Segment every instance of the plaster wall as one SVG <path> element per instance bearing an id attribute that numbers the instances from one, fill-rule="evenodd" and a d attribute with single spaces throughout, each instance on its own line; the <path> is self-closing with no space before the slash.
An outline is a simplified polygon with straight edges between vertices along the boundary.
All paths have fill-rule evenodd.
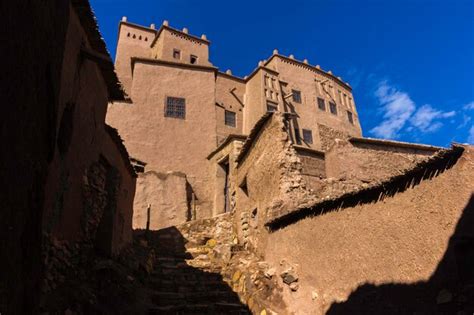
<path id="1" fill-rule="evenodd" d="M 217 72 L 215 86 L 216 103 L 220 104 L 216 106 L 216 123 L 218 142 L 219 143 L 223 140 L 230 134 L 242 134 L 243 124 L 243 112 L 244 104 L 243 104 L 245 89 L 245 83 L 238 79 Z M 226 110 L 236 113 L 236 126 L 233 127 L 225 125 L 225 110 Z"/>
<path id="2" fill-rule="evenodd" d="M 115 65 L 116 70 L 122 84 L 126 92 L 130 95 L 130 91 L 132 82 L 132 70 L 131 57 L 150 57 L 151 51 L 151 44 L 154 39 L 156 34 L 156 30 L 150 29 L 124 22 L 120 22 L 116 54 Z"/>
<path id="3" fill-rule="evenodd" d="M 133 229 L 145 229 L 147 222 L 147 209 L 150 204 L 150 230 L 157 230 L 179 224 L 188 221 L 191 215 L 190 201 L 188 196 L 186 175 L 179 173 L 159 173 L 153 171 L 149 171 L 139 174 L 137 181 L 137 190 L 133 206 L 134 210 L 133 217 Z"/>
<path id="4" fill-rule="evenodd" d="M 323 149 L 317 124 L 322 123 L 337 130 L 340 130 L 350 135 L 357 136 L 361 136 L 361 129 L 357 113 L 353 101 L 349 104 L 349 99 L 353 99 L 351 91 L 346 87 L 340 84 L 329 76 L 324 76 L 307 66 L 279 57 L 273 57 L 267 66 L 272 68 L 279 73 L 279 78 L 289 84 L 284 89 L 285 96 L 290 94 L 293 89 L 301 92 L 301 103 L 295 103 L 291 97 L 287 99 L 289 106 L 293 108 L 297 115 L 295 127 L 299 129 L 302 139 L 302 129 L 307 129 L 312 130 L 313 138 L 313 144 L 302 142 L 302 145 L 315 149 Z M 325 100 L 326 109 L 323 111 L 318 108 L 317 99 L 319 97 Z M 333 115 L 330 111 L 329 106 L 330 101 L 336 104 L 337 108 L 337 115 Z M 349 123 L 347 115 L 347 110 L 353 113 L 354 124 Z M 340 99 L 340 95 L 346 95 L 346 101 Z"/>
<path id="5" fill-rule="evenodd" d="M 474 156 L 471 147 L 458 161 L 454 167 L 431 179 L 422 181 L 419 185 L 378 202 L 347 208 L 302 220 L 269 234 L 265 250 L 265 258 L 269 263 L 277 268 L 277 275 L 282 271 L 281 261 L 294 266 L 299 276 L 299 291 L 291 293 L 289 289 L 285 295 L 285 301 L 297 314 L 324 314 L 334 302 L 344 302 L 360 285 L 402 284 L 413 285 L 432 279 L 442 260 L 449 265 L 444 276 L 438 277 L 435 291 L 431 293 L 426 305 L 433 305 L 438 291 L 448 284 L 454 285 L 460 281 L 456 272 L 454 253 L 448 249 L 449 240 L 454 233 L 459 220 L 464 215 L 472 215 L 472 208 L 468 209 L 469 201 L 473 193 L 474 181 L 472 174 L 474 170 Z M 472 230 L 463 236 L 473 238 Z M 399 310 L 407 305 L 397 305 Z"/>
<path id="6" fill-rule="evenodd" d="M 197 218 L 207 217 L 211 215 L 213 195 L 213 178 L 208 172 L 208 162 L 206 157 L 216 146 L 215 80 L 214 71 L 205 69 L 191 69 L 144 62 L 135 62 L 134 77 L 131 93 L 134 104 L 110 104 L 106 121 L 119 130 L 131 155 L 147 163 L 147 170 L 152 170 L 158 172 L 167 172 L 172 171 L 184 173 L 196 197 L 196 212 Z M 186 114 L 185 119 L 165 117 L 165 104 L 167 96 L 185 98 Z"/>
<path id="7" fill-rule="evenodd" d="M 209 61 L 209 50 L 208 43 L 196 39 L 192 36 L 189 36 L 179 31 L 176 31 L 166 27 L 164 27 L 161 32 L 157 41 L 152 49 L 152 57 L 156 59 L 190 64 L 190 56 L 193 55 L 197 57 L 196 65 L 212 65 Z M 180 58 L 178 59 L 174 58 L 173 53 L 175 49 L 180 50 Z"/>
<path id="8" fill-rule="evenodd" d="M 245 100 L 243 128 L 243 133 L 248 135 L 255 124 L 267 111 L 266 106 L 264 103 L 263 76 L 262 70 L 259 70 L 254 76 L 247 81 L 246 85 Z"/>

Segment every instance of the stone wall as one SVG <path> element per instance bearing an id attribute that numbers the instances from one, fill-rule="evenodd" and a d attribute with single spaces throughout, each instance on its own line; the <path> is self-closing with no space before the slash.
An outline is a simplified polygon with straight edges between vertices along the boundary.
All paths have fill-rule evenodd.
<path id="1" fill-rule="evenodd" d="M 238 230 L 241 241 L 246 244 L 259 250 L 263 246 L 257 242 L 265 242 L 264 234 L 262 228 L 267 219 L 283 208 L 295 208 L 297 203 L 303 204 L 309 192 L 306 188 L 301 174 L 302 164 L 291 143 L 284 122 L 284 115 L 277 113 L 266 115 L 258 122 L 245 143 L 238 158 L 237 179 L 237 196 L 236 219 L 241 221 L 241 225 Z M 251 221 L 244 224 L 247 220 Z"/>
<path id="2" fill-rule="evenodd" d="M 323 124 L 318 124 L 319 135 L 321 146 L 321 150 L 326 151 L 330 149 L 337 139 L 344 140 L 349 138 L 349 134 L 345 132 L 329 127 Z"/>
<path id="3" fill-rule="evenodd" d="M 265 260 L 280 272 L 284 267 L 279 265 L 283 259 L 294 267 L 299 277 L 299 289 L 296 293 L 288 289 L 283 296 L 291 311 L 301 314 L 323 314 L 330 309 L 336 313 L 377 313 L 381 312 L 406 313 L 419 311 L 433 313 L 442 309 L 456 311 L 462 308 L 466 301 L 455 304 L 453 295 L 462 294 L 461 277 L 465 272 L 466 254 L 456 254 L 456 243 L 465 247 L 472 242 L 474 235 L 466 222 L 472 222 L 474 204 L 472 200 L 474 183 L 472 175 L 474 171 L 474 155 L 472 147 L 468 147 L 456 164 L 456 157 L 444 162 L 449 169 L 429 171 L 433 174 L 419 181 L 406 179 L 414 186 L 405 190 L 401 188 L 394 190 L 394 195 L 372 202 L 360 200 L 360 204 L 343 205 L 285 226 L 269 234 L 265 250 Z M 459 253 L 469 253 L 466 248 Z M 358 293 L 350 294 L 359 288 Z"/>
<path id="4" fill-rule="evenodd" d="M 148 207 L 150 207 L 150 230 L 156 230 L 175 225 L 181 224 L 191 219 L 193 215 L 192 210 L 193 209 L 191 192 L 185 174 L 177 172 L 159 173 L 152 171 L 139 174 L 137 181 L 137 189 L 134 202 L 133 229 L 145 229 L 147 222 L 147 215 Z"/>

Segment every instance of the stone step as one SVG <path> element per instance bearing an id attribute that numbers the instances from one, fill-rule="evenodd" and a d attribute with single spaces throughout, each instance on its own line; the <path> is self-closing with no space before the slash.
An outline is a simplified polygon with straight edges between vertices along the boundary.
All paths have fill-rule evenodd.
<path id="1" fill-rule="evenodd" d="M 156 291 L 152 294 L 151 301 L 158 306 L 175 306 L 193 304 L 199 304 L 203 303 L 208 304 L 220 303 L 227 304 L 235 304 L 239 303 L 239 298 L 234 292 L 230 291 L 213 291 L 191 292 L 179 293 L 175 292 L 161 291 Z"/>
<path id="2" fill-rule="evenodd" d="M 194 269 L 187 272 L 177 272 L 177 271 L 164 273 L 156 270 L 152 273 L 150 279 L 154 279 L 171 280 L 183 282 L 194 281 L 199 281 L 203 282 L 210 281 L 223 281 L 222 275 L 215 273 L 209 273 L 202 271 Z M 168 269 L 172 271 L 174 270 Z"/>
<path id="3" fill-rule="evenodd" d="M 158 280 L 149 282 L 149 287 L 158 291 L 175 292 L 182 293 L 189 292 L 212 291 L 223 291 L 230 290 L 230 288 L 225 282 L 221 281 L 188 281 L 184 283 L 180 281 L 168 280 Z"/>
<path id="4" fill-rule="evenodd" d="M 180 314 L 184 315 L 191 314 L 215 314 L 219 315 L 223 314 L 238 315 L 243 315 L 252 314 L 244 306 L 240 304 L 224 303 L 217 303 L 213 304 L 195 304 L 191 305 L 169 306 L 157 306 L 149 309 L 148 315 L 172 315 Z"/>

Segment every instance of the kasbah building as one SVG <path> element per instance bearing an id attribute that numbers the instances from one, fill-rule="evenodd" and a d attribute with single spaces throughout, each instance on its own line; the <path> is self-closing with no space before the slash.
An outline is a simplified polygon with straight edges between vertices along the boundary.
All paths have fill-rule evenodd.
<path id="1" fill-rule="evenodd" d="M 365 313 L 441 313 L 472 308 L 474 220 L 473 215 L 473 147 L 455 144 L 448 149 L 426 145 L 363 137 L 351 86 L 340 77 L 304 60 L 282 55 L 276 50 L 265 60 L 259 62 L 253 72 L 242 78 L 233 75 L 230 70 L 223 72 L 211 64 L 209 53 L 210 42 L 205 35 L 192 36 L 187 28 L 175 29 L 166 21 L 158 28 L 153 24 L 147 27 L 128 22 L 125 16 L 119 25 L 115 67 L 128 99 L 109 103 L 106 121 L 121 134 L 138 175 L 134 205 L 133 228 L 165 231 L 163 238 L 173 237 L 172 231 L 177 231 L 187 240 L 212 248 L 208 254 L 225 266 L 229 284 L 254 314 L 277 314 Z M 239 248 L 247 255 L 239 260 L 234 248 Z"/>

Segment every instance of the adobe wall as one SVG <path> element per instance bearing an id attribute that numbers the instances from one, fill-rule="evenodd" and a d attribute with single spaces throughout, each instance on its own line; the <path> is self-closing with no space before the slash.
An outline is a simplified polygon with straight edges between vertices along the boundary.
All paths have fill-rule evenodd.
<path id="1" fill-rule="evenodd" d="M 117 44 L 115 66 L 117 73 L 126 92 L 130 95 L 132 80 L 132 70 L 131 57 L 150 57 L 151 53 L 151 44 L 155 38 L 156 30 L 151 29 L 124 22 L 120 22 Z"/>
<path id="2" fill-rule="evenodd" d="M 106 133 L 102 136 L 101 155 L 105 157 L 110 164 L 119 174 L 119 185 L 116 192 L 116 204 L 111 218 L 113 230 L 110 251 L 110 256 L 119 253 L 121 249 L 132 242 L 132 221 L 134 209 L 134 201 L 137 178 L 135 173 L 130 163 L 128 154 L 117 131 L 106 125 Z"/>
<path id="3" fill-rule="evenodd" d="M 330 75 L 323 75 L 319 73 L 310 66 L 284 57 L 276 56 L 268 62 L 268 67 L 272 68 L 279 73 L 279 79 L 288 83 L 284 91 L 285 94 L 290 94 L 293 89 L 301 91 L 302 103 L 295 103 L 291 97 L 286 100 L 288 101 L 298 115 L 297 122 L 297 127 L 302 135 L 301 129 L 308 129 L 312 130 L 313 138 L 313 144 L 307 144 L 308 147 L 315 149 L 324 150 L 324 146 L 323 139 L 320 140 L 318 124 L 323 124 L 334 129 L 353 136 L 361 136 L 361 129 L 360 124 L 350 89 L 342 85 Z M 325 100 L 326 109 L 324 112 L 318 108 L 317 99 L 319 97 Z M 330 111 L 329 106 L 329 101 L 334 102 L 337 107 L 337 115 L 333 115 Z M 347 117 L 347 110 L 353 112 L 354 124 L 350 124 Z M 339 97 L 338 91 L 347 96 L 346 100 L 352 99 L 351 104 L 348 101 L 343 103 Z M 323 87 L 320 82 L 325 82 Z"/>
<path id="4" fill-rule="evenodd" d="M 46 187 L 48 197 L 45 202 L 45 210 L 44 223 L 47 231 L 51 232 L 59 238 L 72 241 L 80 238 L 82 234 L 81 227 L 81 217 L 83 213 L 83 194 L 84 178 L 92 164 L 99 163 L 103 138 L 105 136 L 104 123 L 108 100 L 107 88 L 96 64 L 88 59 L 81 58 L 80 48 L 87 39 L 79 20 L 72 10 L 71 21 L 68 28 L 65 46 L 60 89 L 59 102 L 62 106 L 58 111 L 58 146 L 55 151 L 50 167 L 50 171 Z"/>
<path id="5" fill-rule="evenodd" d="M 171 171 L 184 173 L 196 197 L 196 210 L 197 218 L 211 217 L 213 194 L 212 188 L 214 179 L 208 172 L 208 162 L 206 157 L 216 146 L 216 116 L 214 91 L 215 81 L 214 71 L 210 69 L 179 67 L 165 65 L 151 62 L 136 61 L 134 71 L 134 76 L 131 94 L 134 104 L 114 103 L 109 106 L 107 117 L 107 122 L 119 130 L 131 155 L 147 163 L 147 170 L 152 170 L 158 172 L 166 172 Z M 166 96 L 185 98 L 186 106 L 186 119 L 164 117 Z"/>
<path id="6" fill-rule="evenodd" d="M 139 174 L 137 181 L 137 189 L 133 206 L 134 211 L 133 216 L 133 229 L 145 229 L 147 222 L 147 210 L 150 205 L 150 230 L 156 230 L 167 227 L 184 223 L 190 219 L 192 215 L 191 211 L 192 207 L 190 197 L 187 190 L 187 182 L 185 174 L 175 172 L 163 173 L 158 173 L 154 171 L 149 171 Z"/>
<path id="7" fill-rule="evenodd" d="M 89 58 L 85 50 L 94 50 L 89 40 L 90 34 L 85 32 L 82 22 L 71 7 L 70 20 L 66 37 L 62 67 L 56 126 L 57 136 L 47 179 L 44 188 L 47 194 L 44 203 L 42 245 L 45 273 L 40 293 L 43 297 L 43 308 L 48 309 L 48 302 L 61 291 L 62 286 L 67 287 L 73 270 L 97 255 L 108 257 L 118 255 L 120 250 L 131 242 L 131 229 L 132 207 L 135 188 L 135 174 L 128 159 L 128 154 L 116 131 L 104 124 L 109 95 L 109 91 L 100 66 L 112 66 L 112 62 L 99 66 L 96 62 L 107 62 Z M 58 257 L 71 258 L 72 264 L 66 264 Z M 65 246 L 70 256 L 65 257 Z M 63 244 L 62 248 L 56 247 L 59 243 Z"/>
<path id="8" fill-rule="evenodd" d="M 242 139 L 232 139 L 220 149 L 209 157 L 208 158 L 210 162 L 209 173 L 214 176 L 214 186 L 213 184 L 214 197 L 212 217 L 224 213 L 226 209 L 225 206 L 226 201 L 225 199 L 224 190 L 226 178 L 226 174 L 222 164 L 227 162 L 229 166 L 228 183 L 228 189 L 229 195 L 227 212 L 234 211 L 236 204 L 236 193 L 238 189 L 237 172 L 237 164 L 236 159 L 242 147 L 243 141 Z"/>
<path id="9" fill-rule="evenodd" d="M 374 145 L 341 140 L 337 140 L 326 153 L 326 174 L 328 178 L 332 178 L 346 180 L 358 180 L 364 182 L 368 182 L 379 181 L 402 173 L 407 169 L 413 166 L 427 157 L 432 155 L 437 151 L 412 148 L 408 148 L 392 145 L 390 143 Z"/>
<path id="10" fill-rule="evenodd" d="M 42 276 L 41 243 L 41 224 L 45 194 L 44 187 L 48 172 L 48 165 L 51 161 L 55 145 L 57 117 L 63 53 L 69 21 L 69 2 L 63 1 L 42 3 L 44 2 L 18 1 L 1 1 L 0 8 L 2 15 L 2 58 L 2 71 L 0 93 L 7 102 L 0 109 L 2 152 L 0 156 L 0 185 L 2 189 L 0 200 L 2 207 L 0 214 L 0 263 L 1 272 L 0 291 L 0 313 L 5 314 L 33 314 L 38 312 L 39 292 L 40 280 Z M 28 17 L 24 14 L 27 7 Z"/>
<path id="11" fill-rule="evenodd" d="M 2 280 L 0 284 L 0 313 L 5 314 L 31 314 L 42 313 L 39 308 L 40 298 L 55 288 L 49 284 L 68 281 L 71 273 L 50 274 L 51 267 L 69 268 L 57 258 L 62 254 L 52 250 L 51 244 L 60 239 L 73 245 L 72 249 L 77 256 L 81 251 L 81 262 L 97 254 L 94 250 L 105 251 L 105 255 L 114 254 L 131 240 L 131 207 L 134 191 L 134 174 L 128 167 L 128 158 L 119 145 L 105 130 L 104 121 L 109 95 L 121 96 L 120 91 L 107 90 L 118 83 L 103 77 L 113 74 L 104 43 L 100 39 L 88 1 L 64 1 L 51 4 L 19 1 L 12 3 L 2 2 L 1 11 L 6 14 L 4 22 L 8 28 L 17 32 L 6 32 L 2 49 L 6 62 L 3 72 L 8 80 L 0 85 L 3 95 L 8 98 L 9 104 L 2 113 L 2 139 L 6 140 L 0 171 L 3 191 L 0 197 L 2 226 L 0 230 L 2 241 L 0 252 L 2 265 Z M 91 59 L 91 51 L 105 56 Z M 29 18 L 25 18 L 24 8 L 28 8 Z M 106 174 L 100 172 L 105 169 L 115 170 Z M 89 217 L 88 210 L 96 211 Z M 102 63 L 100 68 L 96 62 Z"/>
<path id="12" fill-rule="evenodd" d="M 323 314 L 335 303 L 347 300 L 353 291 L 365 284 L 376 287 L 385 284 L 393 286 L 404 284 L 407 289 L 412 285 L 423 283 L 430 283 L 430 290 L 410 291 L 404 298 L 414 300 L 428 294 L 428 300 L 419 300 L 411 306 L 401 301 L 395 305 L 383 304 L 382 308 L 403 313 L 418 311 L 425 312 L 436 305 L 436 298 L 441 289 L 454 287 L 459 281 L 452 249 L 447 250 L 450 237 L 454 234 L 461 216 L 472 215 L 473 207 L 472 201 L 474 182 L 474 152 L 472 147 L 468 147 L 456 164 L 436 177 L 423 180 L 416 186 L 375 203 L 365 203 L 352 207 L 347 207 L 304 219 L 282 228 L 268 235 L 265 251 L 265 259 L 277 269 L 277 275 L 282 271 L 281 260 L 294 267 L 299 277 L 299 289 L 295 292 L 285 291 L 285 301 L 297 314 Z M 461 239 L 474 238 L 474 231 L 465 228 L 464 235 L 456 235 Z M 375 305 L 376 300 L 366 299 L 365 305 Z M 440 262 L 443 262 L 444 273 L 439 275 Z M 357 309 L 346 308 L 345 312 L 358 313 Z M 400 296 L 391 295 L 388 300 L 399 299 Z"/>
<path id="13" fill-rule="evenodd" d="M 264 104 L 263 83 L 263 71 L 259 70 L 257 73 L 246 82 L 245 98 L 244 102 L 246 106 L 245 105 L 244 109 L 243 134 L 249 134 L 252 129 L 257 121 L 266 113 L 266 105 Z"/>
<path id="14" fill-rule="evenodd" d="M 273 213 L 274 209 L 278 209 L 282 206 L 292 207 L 296 201 L 301 202 L 306 197 L 308 192 L 305 188 L 305 184 L 301 175 L 301 162 L 291 144 L 284 124 L 283 115 L 276 113 L 262 117 L 249 137 L 251 145 L 247 155 L 239 157 L 237 172 L 237 194 L 236 220 L 240 221 L 238 225 L 239 239 L 244 243 L 254 247 L 258 251 L 262 250 L 266 234 L 262 228 L 264 223 L 268 219 L 268 215 Z M 246 190 L 240 187 L 246 181 Z"/>
<path id="15" fill-rule="evenodd" d="M 245 90 L 245 83 L 238 79 L 218 72 L 216 76 L 215 89 L 216 105 L 217 139 L 218 137 L 217 143 L 221 143 L 229 134 L 242 134 L 243 126 L 243 113 L 244 103 L 243 105 Z M 225 125 L 225 110 L 231 111 L 236 114 L 236 126 L 233 127 Z"/>
<path id="16" fill-rule="evenodd" d="M 195 65 L 204 65 L 208 66 L 212 64 L 209 61 L 209 42 L 195 38 L 194 36 L 185 34 L 180 31 L 176 31 L 169 27 L 163 26 L 158 38 L 151 50 L 151 57 L 157 59 L 166 60 L 168 61 L 185 63 L 189 64 L 191 55 L 198 57 Z M 178 60 L 173 57 L 174 48 L 180 50 L 181 58 Z"/>

